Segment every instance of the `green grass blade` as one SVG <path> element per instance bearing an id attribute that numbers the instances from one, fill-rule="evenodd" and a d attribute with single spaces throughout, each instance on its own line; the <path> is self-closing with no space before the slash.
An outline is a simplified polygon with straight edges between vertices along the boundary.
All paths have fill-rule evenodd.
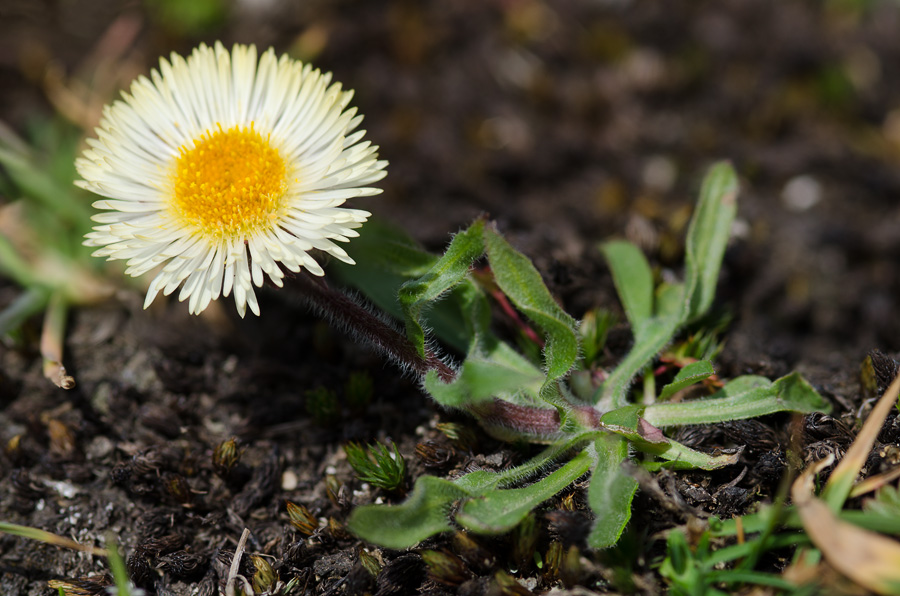
<path id="1" fill-rule="evenodd" d="M 31 316 L 44 309 L 49 301 L 50 292 L 40 287 L 32 287 L 20 295 L 8 306 L 0 312 L 0 338 L 15 330 Z"/>
<path id="2" fill-rule="evenodd" d="M 9 148 L 0 146 L 0 164 L 23 195 L 35 200 L 49 209 L 59 217 L 63 218 L 70 223 L 79 227 L 85 227 L 90 221 L 91 211 L 86 203 L 79 200 L 78 191 L 75 186 L 64 186 L 52 178 L 27 156 L 16 153 Z"/>

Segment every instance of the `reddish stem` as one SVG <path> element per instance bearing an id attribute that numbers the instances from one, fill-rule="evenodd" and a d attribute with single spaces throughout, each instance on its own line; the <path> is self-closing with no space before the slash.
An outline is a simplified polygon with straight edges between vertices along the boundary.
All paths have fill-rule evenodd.
<path id="1" fill-rule="evenodd" d="M 324 279 L 310 275 L 304 272 L 293 278 L 301 288 L 299 295 L 304 301 L 332 323 L 357 338 L 369 344 L 390 360 L 402 368 L 412 372 L 421 379 L 430 370 L 435 370 L 442 382 L 451 382 L 456 376 L 455 369 L 427 347 L 423 357 L 407 337 L 392 325 L 346 294 L 329 286 Z"/>

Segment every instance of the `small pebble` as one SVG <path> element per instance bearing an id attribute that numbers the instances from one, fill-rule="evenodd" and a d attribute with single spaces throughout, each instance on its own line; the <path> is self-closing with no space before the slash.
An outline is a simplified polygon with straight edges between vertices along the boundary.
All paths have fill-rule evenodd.
<path id="1" fill-rule="evenodd" d="M 292 491 L 296 489 L 299 483 L 298 476 L 292 470 L 287 470 L 282 474 L 281 481 L 281 486 L 282 490 L 288 491 Z"/>
<path id="2" fill-rule="evenodd" d="M 784 205 L 790 210 L 796 212 L 803 212 L 808 210 L 820 202 L 822 197 L 822 189 L 821 185 L 814 177 L 807 175 L 801 175 L 793 178 L 787 182 L 782 192 L 782 200 Z"/>

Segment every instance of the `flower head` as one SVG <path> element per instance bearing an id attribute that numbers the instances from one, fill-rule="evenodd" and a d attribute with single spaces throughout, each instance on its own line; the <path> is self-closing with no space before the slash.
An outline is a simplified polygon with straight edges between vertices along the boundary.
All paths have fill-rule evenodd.
<path id="1" fill-rule="evenodd" d="M 261 287 L 266 275 L 280 287 L 286 270 L 324 274 L 310 253 L 314 248 L 348 263 L 354 262 L 337 243 L 349 241 L 370 213 L 340 206 L 348 199 L 382 192 L 370 185 L 384 177 L 386 162 L 377 159 L 377 147 L 362 139 L 364 132 L 356 130 L 362 119 L 349 104 L 352 94 L 325 74 L 287 56 L 277 57 L 271 48 L 258 59 L 255 46 L 235 45 L 230 53 L 218 42 L 213 49 L 202 44 L 186 59 L 174 53 L 147 77 L 137 79 L 122 99 L 105 108 L 95 139 L 88 140 L 89 149 L 76 162 L 81 187 L 108 198 L 94 203 L 96 225 L 84 244 L 99 247 L 94 256 L 128 260 L 126 272 L 134 277 L 159 268 L 147 292 L 145 307 L 162 291 L 167 296 L 180 287 L 179 300 L 189 300 L 190 313 L 200 313 L 213 299 L 233 293 L 241 317 L 248 308 L 260 314 L 253 286 Z"/>

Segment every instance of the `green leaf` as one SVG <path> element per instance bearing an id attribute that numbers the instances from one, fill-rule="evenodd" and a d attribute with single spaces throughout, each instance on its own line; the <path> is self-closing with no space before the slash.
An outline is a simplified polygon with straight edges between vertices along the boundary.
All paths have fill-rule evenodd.
<path id="1" fill-rule="evenodd" d="M 2 338 L 12 331 L 19 328 L 29 317 L 44 309 L 48 305 L 50 293 L 45 289 L 36 286 L 28 289 L 20 295 L 9 305 L 0 311 L 0 338 Z"/>
<path id="2" fill-rule="evenodd" d="M 737 211 L 738 179 L 732 167 L 728 162 L 721 162 L 714 165 L 706 176 L 701 188 L 699 201 L 689 227 L 686 244 L 685 279 L 685 303 L 682 321 L 687 322 L 695 320 L 708 310 L 713 300 L 721 263 L 731 231 L 731 226 Z"/>
<path id="3" fill-rule="evenodd" d="M 678 327 L 678 319 L 654 317 L 646 322 L 642 329 L 641 338 L 637 339 L 631 350 L 606 380 L 596 394 L 599 398 L 596 402 L 608 409 L 613 409 L 621 407 L 627 403 L 626 398 L 627 390 L 636 374 L 640 372 L 671 340 Z"/>
<path id="4" fill-rule="evenodd" d="M 448 515 L 454 501 L 470 496 L 470 493 L 453 482 L 426 475 L 418 478 L 410 496 L 404 503 L 392 506 L 369 505 L 357 507 L 349 517 L 347 524 L 350 531 L 366 541 L 389 548 L 404 549 L 438 533 L 452 530 Z"/>
<path id="5" fill-rule="evenodd" d="M 623 439 L 613 435 L 606 435 L 596 441 L 597 458 L 588 489 L 588 502 L 596 518 L 588 538 L 588 545 L 593 548 L 605 548 L 614 545 L 620 537 L 631 516 L 631 503 L 638 487 L 638 481 L 622 472 L 621 463 L 628 458 L 628 443 Z"/>
<path id="6" fill-rule="evenodd" d="M 593 449 L 585 449 L 563 466 L 547 476 L 526 487 L 491 491 L 480 497 L 464 502 L 455 520 L 468 529 L 481 533 L 497 534 L 507 532 L 517 525 L 536 507 L 565 489 L 590 469 L 597 456 Z"/>
<path id="7" fill-rule="evenodd" d="M 715 374 L 714 368 L 710 362 L 702 360 L 685 365 L 676 375 L 673 381 L 664 387 L 659 396 L 659 400 L 665 400 L 677 392 L 683 389 L 702 381 L 707 378 Z"/>
<path id="8" fill-rule="evenodd" d="M 602 244 L 601 249 L 611 271 L 618 295 L 636 337 L 640 335 L 639 331 L 643 325 L 653 314 L 653 295 L 654 291 L 653 278 L 649 263 L 638 247 L 628 241 L 614 241 Z"/>
<path id="9" fill-rule="evenodd" d="M 492 358 L 470 357 L 465 360 L 456 378 L 451 383 L 443 383 L 435 371 L 429 371 L 425 379 L 425 388 L 438 403 L 446 407 L 461 408 L 489 399 L 495 396 L 510 402 L 534 404 L 534 399 L 528 400 L 525 396 L 537 397 L 545 379 L 543 373 L 524 358 L 517 360 L 510 358 Z M 502 351 L 498 350 L 495 355 Z"/>
<path id="10" fill-rule="evenodd" d="M 425 274 L 418 278 L 405 283 L 400 287 L 398 295 L 405 318 L 407 336 L 421 354 L 425 354 L 425 334 L 422 322 L 422 311 L 427 304 L 437 300 L 444 294 L 462 282 L 469 272 L 473 262 L 484 253 L 482 234 L 484 220 L 478 220 L 466 230 L 457 234 L 451 242 L 443 256 L 439 258 Z"/>
<path id="11" fill-rule="evenodd" d="M 77 188 L 71 186 L 71 180 L 64 184 L 48 176 L 41 164 L 25 151 L 19 152 L 3 140 L 0 144 L 0 165 L 13 182 L 17 185 L 23 195 L 33 199 L 44 207 L 58 219 L 63 219 L 78 228 L 86 228 L 90 222 L 91 209 L 79 198 Z"/>
<path id="12" fill-rule="evenodd" d="M 805 413 L 816 411 L 829 411 L 830 405 L 796 372 L 772 382 L 762 377 L 752 376 L 740 377 L 730 382 L 720 391 L 708 398 L 679 403 L 660 403 L 647 406 L 644 413 L 646 420 L 655 426 L 668 426 L 715 423 L 724 421 L 750 418 L 787 410 Z"/>
<path id="13" fill-rule="evenodd" d="M 489 261 L 497 284 L 519 310 L 530 320 L 540 327 L 546 335 L 546 343 L 544 353 L 547 380 L 545 386 L 562 377 L 572 369 L 578 356 L 578 339 L 575 320 L 558 305 L 546 287 L 539 273 L 528 258 L 508 244 L 497 232 L 489 228 L 484 229 L 484 242 Z"/>
<path id="14" fill-rule="evenodd" d="M 359 231 L 361 235 L 346 246 L 346 250 L 357 265 L 351 265 L 334 260 L 328 265 L 329 275 L 333 275 L 342 283 L 360 291 L 379 308 L 396 318 L 403 319 L 403 312 L 397 297 L 399 287 L 405 282 L 424 275 L 439 258 L 425 251 L 403 232 L 374 218 L 368 221 Z M 425 313 L 425 324 L 435 335 L 454 348 L 461 351 L 467 350 L 472 340 L 471 324 L 464 312 L 472 308 L 473 297 L 464 289 L 458 288 Z"/>
<path id="15" fill-rule="evenodd" d="M 422 476 L 418 478 L 410 495 L 406 501 L 397 505 L 367 505 L 356 508 L 348 520 L 348 528 L 360 538 L 385 547 L 398 549 L 407 548 L 433 535 L 454 529 L 448 518 L 452 505 L 458 501 L 487 494 L 537 474 L 550 463 L 585 442 L 596 438 L 600 434 L 594 431 L 570 436 L 549 446 L 536 456 L 518 466 L 497 472 L 482 470 L 471 472 L 451 482 L 431 476 Z"/>
<path id="16" fill-rule="evenodd" d="M 382 273 L 389 273 L 404 279 L 409 279 L 422 276 L 435 264 L 439 257 L 426 251 L 403 231 L 373 216 L 358 230 L 359 236 L 346 245 L 345 249 L 358 265 L 348 266 L 351 270 L 361 268 L 374 269 Z M 341 270 L 342 276 L 344 268 L 334 263 Z"/>
<path id="17" fill-rule="evenodd" d="M 737 463 L 740 456 L 740 452 L 732 454 L 724 454 L 716 456 L 706 454 L 692 449 L 670 438 L 665 445 L 632 442 L 637 449 L 657 456 L 668 461 L 668 463 L 652 462 L 644 462 L 644 467 L 652 471 L 664 468 L 678 470 L 696 469 L 713 470 Z"/>
<path id="18" fill-rule="evenodd" d="M 632 430 L 637 430 L 639 422 L 644 410 L 645 406 L 638 404 L 631 404 L 602 414 L 600 421 L 606 427 L 620 427 Z"/>

